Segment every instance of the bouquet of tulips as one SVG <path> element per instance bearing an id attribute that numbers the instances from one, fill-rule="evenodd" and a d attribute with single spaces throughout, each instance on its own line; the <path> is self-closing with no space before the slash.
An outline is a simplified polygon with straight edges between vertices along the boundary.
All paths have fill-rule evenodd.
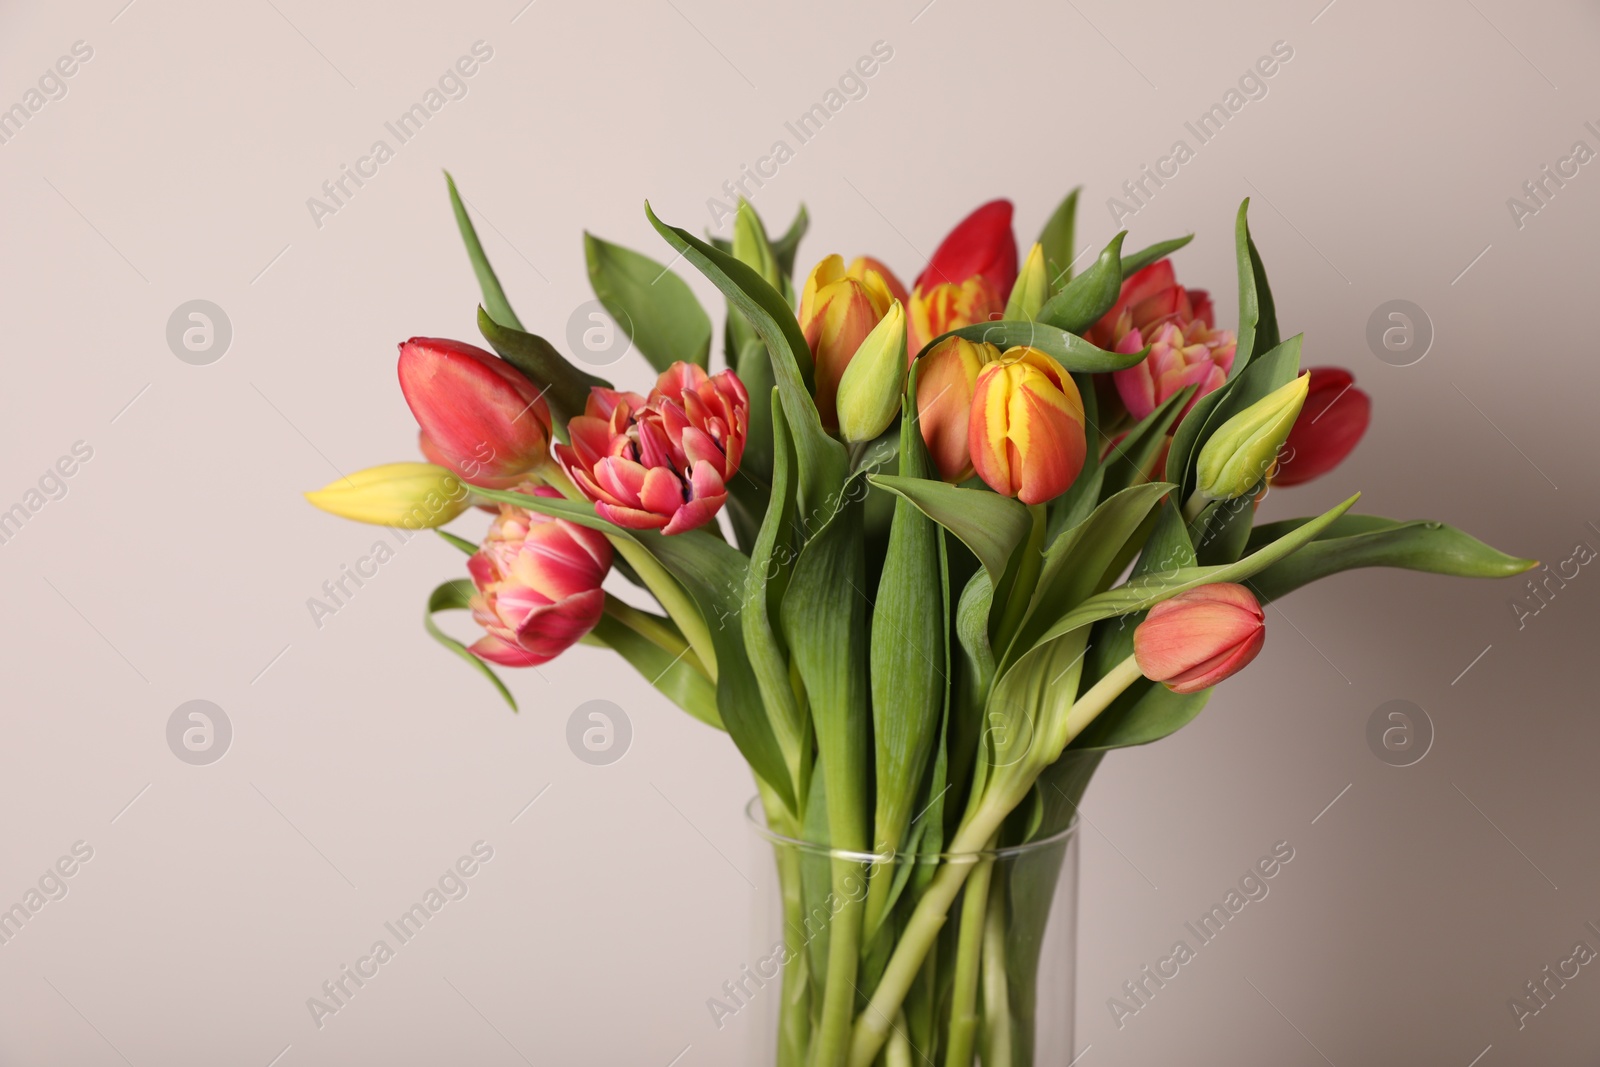
<path id="1" fill-rule="evenodd" d="M 1531 567 L 1443 524 L 1355 515 L 1353 496 L 1312 517 L 1255 525 L 1256 504 L 1269 489 L 1307 482 L 1338 464 L 1364 433 L 1371 404 L 1342 369 L 1300 369 L 1301 337 L 1283 337 L 1243 204 L 1236 218 L 1239 306 L 1236 330 L 1220 329 L 1208 294 L 1178 284 L 1170 259 L 1188 236 L 1129 253 L 1119 232 L 1081 274 L 1072 270 L 1076 192 L 1057 209 L 1019 266 L 1009 201 L 984 204 L 954 229 L 908 288 L 879 260 L 828 255 L 798 282 L 792 270 L 807 214 L 776 239 L 742 202 L 729 240 L 702 240 L 645 212 L 672 252 L 727 297 L 722 369 L 712 374 L 713 320 L 668 264 L 587 236 L 587 266 L 597 297 L 659 375 L 644 393 L 591 375 L 523 326 L 507 300 L 451 182 L 452 205 L 484 298 L 476 324 L 492 352 L 458 341 L 414 338 L 400 345 L 399 378 L 428 462 L 372 467 L 309 495 L 315 505 L 346 518 L 410 528 L 440 528 L 475 506 L 493 511 L 486 534 L 444 537 L 469 555 L 465 577 L 442 583 L 428 600 L 428 630 L 512 696 L 492 668 L 542 665 L 578 641 L 610 647 L 688 714 L 726 732 L 750 766 L 772 832 L 872 860 L 862 869 L 842 860 L 812 872 L 779 860 L 787 930 L 776 1060 L 785 1067 L 925 1063 L 989 1067 L 1031 1063 L 1037 937 L 1052 872 L 1007 879 L 987 875 L 983 855 L 1062 832 L 1105 752 L 1162 738 L 1197 716 L 1215 685 L 1250 663 L 1264 644 L 1264 603 L 1350 567 L 1390 566 L 1470 577 L 1506 577 Z M 433 614 L 467 608 L 485 633 L 468 647 L 437 629 Z M 827 929 L 805 938 L 800 920 L 826 900 Z"/>

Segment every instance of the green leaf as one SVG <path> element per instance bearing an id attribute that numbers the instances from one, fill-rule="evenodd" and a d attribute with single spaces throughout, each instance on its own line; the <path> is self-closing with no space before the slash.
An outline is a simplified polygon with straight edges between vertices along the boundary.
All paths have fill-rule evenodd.
<path id="1" fill-rule="evenodd" d="M 1280 343 L 1254 361 L 1244 373 L 1234 375 L 1224 385 L 1197 402 L 1175 432 L 1167 463 L 1167 479 L 1182 486 L 1182 496 L 1186 499 L 1194 485 L 1192 470 L 1194 460 L 1212 434 L 1231 418 L 1264 397 L 1293 380 L 1299 374 L 1302 334 Z"/>
<path id="2" fill-rule="evenodd" d="M 801 520 L 808 529 L 820 524 L 839 506 L 839 487 L 844 484 L 849 459 L 843 446 L 823 429 L 807 384 L 811 368 L 811 353 L 791 308 L 755 271 L 686 232 L 660 221 L 646 203 L 647 216 L 663 238 L 710 279 L 751 323 L 768 349 L 796 449 Z"/>
<path id="3" fill-rule="evenodd" d="M 918 794 L 939 729 L 947 685 L 945 656 L 947 612 L 945 608 L 940 526 L 903 496 L 896 500 L 887 550 L 876 593 L 871 624 L 870 660 L 874 746 L 876 754 L 874 850 L 898 850 L 904 842 L 904 831 L 918 808 Z M 914 419 L 900 420 L 900 469 L 904 477 L 927 479 L 936 476 Z"/>
<path id="4" fill-rule="evenodd" d="M 1067 370 L 1073 372 L 1109 372 L 1136 365 L 1148 355 L 1150 347 L 1131 353 L 1116 353 L 1103 350 L 1073 333 L 1037 321 L 1017 320 L 1013 321 L 992 321 L 966 326 L 939 336 L 923 348 L 923 353 L 947 337 L 953 336 L 994 344 L 1003 351 L 1013 346 L 1026 345 L 1036 348 L 1057 360 Z"/>
<path id="5" fill-rule="evenodd" d="M 837 850 L 863 851 L 867 843 L 866 807 L 867 745 L 871 729 L 864 556 L 861 535 L 861 503 L 857 494 L 845 493 L 846 500 L 813 535 L 799 555 L 780 609 L 781 626 L 808 702 L 816 736 L 829 814 L 830 845 Z"/>
<path id="6" fill-rule="evenodd" d="M 707 367 L 712 333 L 711 321 L 686 283 L 664 265 L 647 256 L 584 233 L 588 273 L 597 298 L 657 371 L 665 371 L 673 362 L 684 361 Z"/>
<path id="7" fill-rule="evenodd" d="M 1143 480 L 1183 407 L 1193 395 L 1196 387 L 1190 386 L 1169 397 L 1124 435 L 1122 440 L 1111 448 L 1111 452 L 1103 464 L 1106 471 L 1101 497 L 1105 498 Z"/>
<path id="8" fill-rule="evenodd" d="M 447 185 L 454 215 L 487 308 L 497 323 L 520 330 L 522 325 L 512 309 L 480 243 L 477 233 L 451 175 L 446 170 Z"/>
<path id="9" fill-rule="evenodd" d="M 1229 563 L 1239 559 L 1247 547 L 1255 514 L 1254 492 L 1231 500 L 1218 500 L 1207 506 L 1194 524 L 1194 543 L 1202 565 L 1215 565 Z"/>
<path id="10" fill-rule="evenodd" d="M 1081 334 L 1107 312 L 1118 299 L 1122 281 L 1121 248 L 1127 232 L 1118 233 L 1104 249 L 1094 264 L 1081 274 L 1073 278 L 1042 307 L 1037 317 L 1039 321 L 1074 334 Z"/>
<path id="11" fill-rule="evenodd" d="M 1181 695 L 1172 692 L 1162 685 L 1140 678 L 1076 737 L 1068 749 L 1072 752 L 1101 751 L 1149 743 L 1167 736 L 1191 722 L 1204 707 L 1214 690 L 1208 689 Z"/>
<path id="12" fill-rule="evenodd" d="M 1168 256 L 1190 243 L 1195 235 L 1191 234 L 1185 236 L 1156 243 L 1131 255 L 1123 257 L 1121 263 L 1121 274 L 1124 281 L 1138 271 Z"/>
<path id="13" fill-rule="evenodd" d="M 1071 278 L 1071 266 L 1075 256 L 1073 249 L 1074 242 L 1076 209 L 1081 187 L 1072 189 L 1060 203 L 1045 224 L 1037 240 L 1043 250 L 1049 284 L 1049 295 L 1053 296 L 1061 290 Z"/>
<path id="14" fill-rule="evenodd" d="M 1146 610 L 1158 603 L 1189 589 L 1215 582 L 1240 582 L 1255 575 L 1309 543 L 1325 528 L 1351 507 L 1358 498 L 1357 494 L 1276 541 L 1259 549 L 1235 563 L 1211 567 L 1173 567 L 1157 572 L 1153 571 L 1084 601 L 1060 619 L 1037 640 L 1039 645 L 1099 620 Z"/>
<path id="15" fill-rule="evenodd" d="M 806 207 L 801 203 L 794 219 L 787 231 L 771 244 L 777 262 L 784 275 L 791 278 L 794 276 L 794 263 L 799 244 L 809 227 L 809 218 Z"/>
<path id="16" fill-rule="evenodd" d="M 771 501 L 750 552 L 750 560 L 744 584 L 741 623 L 746 651 L 780 746 L 788 761 L 791 775 L 798 781 L 803 748 L 810 746 L 809 727 L 792 686 L 787 649 L 775 621 L 791 576 L 789 565 L 799 547 L 795 545 L 793 453 L 787 426 L 776 390 L 767 390 L 776 447 Z"/>
<path id="17" fill-rule="evenodd" d="M 1240 311 L 1235 359 L 1231 375 L 1240 375 L 1258 354 L 1274 348 L 1280 343 L 1274 303 L 1260 256 L 1250 235 L 1247 216 L 1249 201 L 1247 197 L 1239 207 L 1236 219 L 1236 252 L 1238 264 Z"/>
<path id="18" fill-rule="evenodd" d="M 570 419 L 583 413 L 591 387 L 609 387 L 609 382 L 577 368 L 542 337 L 500 323 L 481 306 L 478 310 L 478 326 L 482 335 L 499 356 L 515 367 L 532 381 L 546 388 L 545 397 L 557 426 L 563 429 Z"/>
<path id="19" fill-rule="evenodd" d="M 438 628 L 433 619 L 435 613 L 446 610 L 469 610 L 470 599 L 476 589 L 470 579 L 458 579 L 441 584 L 435 588 L 428 598 L 424 620 L 425 629 L 438 642 L 472 666 L 492 683 L 514 712 L 519 710 L 515 700 L 509 690 L 494 671 L 484 662 L 470 652 L 466 645 L 450 637 Z"/>
<path id="20" fill-rule="evenodd" d="M 718 729 L 725 729 L 717 709 L 716 689 L 703 673 L 690 665 L 680 656 L 675 657 L 648 639 L 610 615 L 602 615 L 590 635 L 622 657 L 659 691 L 692 716 Z"/>
<path id="21" fill-rule="evenodd" d="M 966 544 L 982 563 L 996 586 L 1000 583 L 1015 551 L 1028 536 L 1033 524 L 1026 505 L 987 490 L 967 489 L 930 479 L 872 474 L 871 483 L 903 497 Z"/>
<path id="22" fill-rule="evenodd" d="M 472 542 L 458 536 L 436 528 L 435 532 L 445 541 L 469 556 L 475 554 L 480 546 Z"/>
<path id="23" fill-rule="evenodd" d="M 1310 582 L 1346 570 L 1365 567 L 1392 567 L 1460 577 L 1501 578 L 1520 574 L 1538 565 L 1537 561 L 1507 555 L 1453 527 L 1432 521 L 1398 521 L 1366 516 L 1346 516 L 1355 522 L 1336 524 L 1294 554 L 1262 571 L 1250 585 L 1263 601 L 1276 599 Z M 1277 523 L 1255 529 L 1260 538 L 1290 535 L 1303 528 L 1303 520 L 1293 520 L 1292 524 Z"/>

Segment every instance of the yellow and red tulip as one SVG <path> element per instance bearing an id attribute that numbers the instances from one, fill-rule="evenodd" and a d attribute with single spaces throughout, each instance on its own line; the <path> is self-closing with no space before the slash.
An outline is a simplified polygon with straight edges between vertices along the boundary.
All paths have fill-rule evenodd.
<path id="1" fill-rule="evenodd" d="M 975 383 L 968 432 L 968 443 L 975 472 L 992 490 L 1031 505 L 1047 502 L 1067 490 L 1082 469 L 1086 456 L 1083 401 L 1070 374 L 1048 354 L 1030 347 L 1016 347 L 982 369 Z"/>
<path id="2" fill-rule="evenodd" d="M 992 283 L 981 275 L 974 275 L 959 283 L 940 283 L 927 288 L 920 286 L 913 293 L 910 305 L 909 353 L 912 357 L 935 338 L 956 329 L 997 318 L 1003 313 L 1006 305 L 1005 299 Z"/>
<path id="3" fill-rule="evenodd" d="M 1371 414 L 1371 399 L 1365 392 L 1354 387 L 1354 378 L 1347 370 L 1335 367 L 1314 367 L 1309 369 L 1308 395 L 1291 431 L 1270 481 L 1280 487 L 1302 484 L 1329 472 L 1346 458 L 1365 433 Z"/>
<path id="4" fill-rule="evenodd" d="M 553 659 L 590 631 L 603 613 L 605 595 L 600 586 L 612 562 L 612 547 L 603 534 L 570 522 L 533 513 L 511 505 L 503 505 L 480 548 L 467 562 L 476 590 L 469 603 L 475 620 L 488 632 L 469 649 L 484 661 L 511 667 L 535 666 Z M 529 490 L 537 496 L 560 497 L 554 489 L 540 487 Z"/>
<path id="5" fill-rule="evenodd" d="M 957 484 L 971 477 L 974 472 L 968 438 L 973 399 L 977 380 L 984 366 L 999 359 L 1002 352 L 994 345 L 953 336 L 939 343 L 917 361 L 916 400 L 919 426 L 924 441 L 941 479 Z"/>
<path id="6" fill-rule="evenodd" d="M 836 403 L 839 384 L 857 349 L 887 313 L 896 298 L 884 276 L 860 259 L 860 278 L 849 274 L 840 255 L 830 255 L 815 266 L 804 285 L 798 314 L 800 326 L 812 353 L 814 361 L 814 394 L 821 423 L 830 430 L 837 427 Z"/>
<path id="7" fill-rule="evenodd" d="M 332 514 L 355 521 L 411 529 L 440 527 L 457 517 L 469 507 L 469 491 L 456 474 L 442 466 L 427 463 L 401 462 L 377 466 L 352 473 L 318 490 L 303 494 L 313 505 Z"/>
<path id="8" fill-rule="evenodd" d="M 648 398 L 601 388 L 592 389 L 584 415 L 569 420 L 570 445 L 556 445 L 557 458 L 600 517 L 629 529 L 660 529 L 669 536 L 691 530 L 711 521 L 727 499 L 727 483 L 739 469 L 748 430 L 749 402 L 745 387 L 731 370 L 711 376 L 694 364 L 676 362 L 661 375 Z"/>
<path id="9" fill-rule="evenodd" d="M 448 467 L 469 483 L 503 489 L 549 461 L 551 415 L 539 387 L 506 361 L 480 348 L 453 340 L 415 337 L 401 344 L 398 365 L 399 382 L 407 402 L 423 431 L 423 453 L 436 463 Z"/>
<path id="10" fill-rule="evenodd" d="M 1256 657 L 1265 642 L 1264 614 L 1257 599 L 1245 586 L 1229 583 L 1214 583 L 1188 590 L 1156 605 L 1134 632 L 1134 654 L 1142 675 L 1167 686 L 1173 693 L 1188 694 L 1212 687 L 1239 671 Z"/>
<path id="11" fill-rule="evenodd" d="M 1001 316 L 1018 275 L 1017 248 L 1011 229 L 1013 210 L 1010 200 L 998 199 L 980 206 L 955 227 L 940 244 L 915 282 L 908 307 L 910 314 L 909 351 L 913 356 L 942 333 Z"/>

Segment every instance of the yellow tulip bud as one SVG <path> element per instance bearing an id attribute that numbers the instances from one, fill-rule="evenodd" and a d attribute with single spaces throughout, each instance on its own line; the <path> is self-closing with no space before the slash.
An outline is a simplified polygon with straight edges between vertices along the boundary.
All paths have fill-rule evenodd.
<path id="1" fill-rule="evenodd" d="M 468 487 L 453 473 L 440 466 L 417 462 L 399 462 L 368 468 L 331 483 L 320 490 L 305 493 L 307 500 L 320 509 L 353 521 L 412 529 L 439 527 L 456 518 L 470 506 Z"/>
<path id="2" fill-rule="evenodd" d="M 1309 374 L 1302 374 L 1294 380 L 1262 398 L 1224 423 L 1207 441 L 1199 453 L 1196 469 L 1196 491 L 1203 499 L 1230 500 L 1246 495 L 1265 478 L 1295 423 L 1309 390 Z"/>
<path id="3" fill-rule="evenodd" d="M 883 317 L 863 340 L 846 367 L 839 384 L 836 404 L 840 437 L 851 443 L 873 440 L 886 430 L 899 412 L 907 374 L 906 323 L 903 305 L 896 299 Z"/>

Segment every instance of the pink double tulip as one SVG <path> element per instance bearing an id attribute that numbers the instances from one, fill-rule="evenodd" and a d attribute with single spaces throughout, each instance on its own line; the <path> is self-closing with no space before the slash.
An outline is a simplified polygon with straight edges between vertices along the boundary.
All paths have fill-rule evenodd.
<path id="1" fill-rule="evenodd" d="M 1188 694 L 1214 686 L 1250 663 L 1263 647 L 1265 634 L 1264 615 L 1257 599 L 1245 586 L 1229 583 L 1214 583 L 1188 590 L 1154 606 L 1134 632 L 1134 654 L 1143 676 L 1165 684 L 1173 693 Z"/>
<path id="2" fill-rule="evenodd" d="M 1348 456 L 1364 434 L 1370 421 L 1371 401 L 1367 394 L 1354 386 L 1354 378 L 1347 370 L 1335 367 L 1314 367 L 1309 369 L 1309 392 L 1299 415 L 1286 441 L 1271 479 L 1272 484 L 1283 487 L 1301 484 L 1329 472 Z"/>
<path id="3" fill-rule="evenodd" d="M 662 374 L 648 397 L 601 388 L 592 389 L 584 415 L 573 418 L 567 426 L 571 445 L 556 445 L 556 457 L 582 493 L 595 504 L 598 516 L 629 529 L 659 529 L 670 535 L 692 530 L 712 520 L 727 498 L 727 483 L 739 469 L 748 428 L 749 402 L 745 387 L 731 370 L 710 376 L 696 365 L 677 361 Z"/>
<path id="4" fill-rule="evenodd" d="M 594 628 L 603 611 L 605 594 L 600 586 L 612 562 L 612 547 L 603 535 L 565 520 L 546 517 L 504 504 L 477 553 L 468 560 L 468 569 L 477 590 L 469 602 L 474 619 L 488 632 L 469 649 L 482 660 L 508 667 L 536 666 L 554 658 Z M 530 491 L 539 496 L 560 497 L 555 490 L 543 486 Z"/>
<path id="5" fill-rule="evenodd" d="M 955 329 L 1001 316 L 1018 273 L 1018 251 L 1011 228 L 1013 211 L 1010 200 L 1000 199 L 981 205 L 953 229 L 940 244 L 915 283 L 909 304 L 909 353 L 913 356 L 935 337 Z"/>
<path id="6" fill-rule="evenodd" d="M 548 461 L 552 418 L 540 388 L 507 362 L 475 346 L 447 339 L 413 338 L 399 345 L 398 375 L 404 396 L 421 428 L 421 450 L 430 461 L 451 470 L 468 483 L 489 488 L 508 488 Z"/>
<path id="7" fill-rule="evenodd" d="M 1097 346 L 1121 353 L 1133 353 L 1151 345 L 1151 354 L 1137 365 L 1114 373 L 1113 380 L 1125 407 L 1135 419 L 1143 419 L 1168 398 L 1191 385 L 1200 386 L 1183 413 L 1201 397 L 1224 384 L 1235 357 L 1236 341 L 1232 331 L 1215 330 L 1213 309 L 1208 293 L 1178 286 L 1170 261 L 1163 259 L 1125 279 L 1118 301 L 1085 335 Z"/>

